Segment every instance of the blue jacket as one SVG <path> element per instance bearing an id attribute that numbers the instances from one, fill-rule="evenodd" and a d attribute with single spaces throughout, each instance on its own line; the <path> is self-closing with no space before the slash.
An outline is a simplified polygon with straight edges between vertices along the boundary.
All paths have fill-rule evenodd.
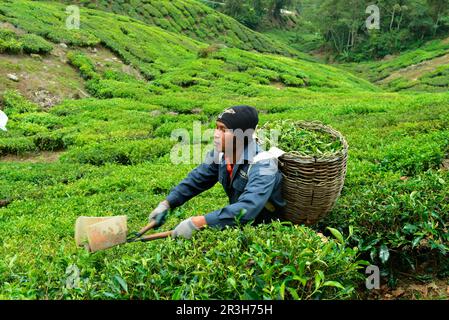
<path id="1" fill-rule="evenodd" d="M 281 190 L 282 175 L 277 166 L 277 159 L 262 160 L 253 164 L 253 157 L 263 150 L 254 140 L 248 144 L 240 158 L 234 165 L 231 182 L 227 171 L 223 153 L 213 150 L 209 152 L 204 162 L 189 173 L 187 177 L 178 185 L 172 189 L 167 198 L 171 208 L 175 208 L 182 205 L 193 197 L 214 186 L 217 182 L 221 183 L 229 199 L 229 205 L 221 209 L 216 210 L 205 215 L 208 226 L 222 229 L 226 226 L 236 225 L 236 216 L 240 214 L 241 210 L 245 208 L 246 212 L 239 221 L 244 224 L 256 218 L 268 202 L 272 204 L 277 212 L 285 206 L 286 202 L 282 197 Z M 248 175 L 248 167 L 251 168 Z"/>

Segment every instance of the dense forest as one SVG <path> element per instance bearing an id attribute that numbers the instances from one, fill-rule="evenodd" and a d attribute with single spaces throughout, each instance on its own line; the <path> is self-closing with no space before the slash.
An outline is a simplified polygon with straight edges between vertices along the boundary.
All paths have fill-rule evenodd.
<path id="1" fill-rule="evenodd" d="M 381 58 L 385 56 L 422 45 L 424 41 L 442 36 L 449 31 L 449 2 L 445 0 L 396 0 L 392 1 L 382 0 L 377 1 L 355 0 L 326 0 L 322 1 L 310 0 L 219 0 L 217 1 L 202 1 L 218 10 L 233 17 L 248 27 L 258 30 L 262 30 L 275 27 L 294 30 L 294 36 L 292 41 L 314 41 L 313 49 L 329 52 L 341 60 L 350 61 L 357 61 Z M 368 29 L 366 22 L 375 23 L 373 14 L 377 14 L 376 9 L 371 10 L 370 5 L 377 5 L 379 28 Z"/>

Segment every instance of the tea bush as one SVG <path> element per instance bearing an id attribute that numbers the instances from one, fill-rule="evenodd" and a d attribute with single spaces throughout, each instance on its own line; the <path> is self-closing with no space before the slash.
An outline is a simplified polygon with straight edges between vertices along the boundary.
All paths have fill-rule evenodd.
<path id="1" fill-rule="evenodd" d="M 153 259 L 146 255 L 139 255 L 134 248 L 119 265 L 104 264 L 102 271 L 106 276 L 107 285 L 103 288 L 87 285 L 72 291 L 68 290 L 64 291 L 64 296 L 88 296 L 95 298 L 193 299 L 283 299 L 340 298 L 355 297 L 352 281 L 360 279 L 355 271 L 363 265 L 353 259 L 354 251 L 333 241 L 325 243 L 311 231 L 298 227 L 287 227 L 276 223 L 270 226 L 227 230 L 219 234 L 211 231 L 205 231 L 191 242 L 168 240 L 163 250 L 155 254 Z M 181 252 L 191 252 L 188 256 L 178 254 Z M 287 231 L 289 236 L 280 236 Z M 269 240 L 279 238 L 280 242 Z M 294 251 L 289 250 L 294 245 Z M 160 291 L 161 286 L 166 288 Z"/>
<path id="2" fill-rule="evenodd" d="M 20 39 L 22 41 L 23 51 L 26 53 L 34 53 L 36 54 L 43 53 L 43 54 L 51 52 L 53 50 L 53 46 L 48 42 L 41 37 L 37 35 L 33 34 L 25 34 L 27 35 L 23 35 Z"/>
<path id="3" fill-rule="evenodd" d="M 18 91 L 8 90 L 3 93 L 3 104 L 5 108 L 5 113 L 6 111 L 8 115 L 12 115 L 30 112 L 34 112 L 39 110 L 39 107 L 35 104 L 25 99 Z"/>
<path id="4" fill-rule="evenodd" d="M 36 147 L 32 138 L 26 137 L 20 137 L 18 138 L 13 139 L 7 138 L 1 138 L 0 141 L 0 155 L 17 154 L 21 154 L 26 152 L 35 151 Z"/>
<path id="5" fill-rule="evenodd" d="M 445 40 L 434 40 L 429 42 L 417 49 L 405 52 L 387 61 L 375 62 L 365 62 L 354 64 L 346 64 L 344 67 L 372 81 L 378 82 L 384 87 L 392 91 L 405 91 L 438 92 L 447 91 L 448 85 L 445 69 L 447 69 L 446 64 L 443 59 L 440 66 L 437 65 L 433 68 L 424 68 L 422 72 L 419 72 L 419 65 L 423 63 L 428 63 L 432 64 L 433 59 L 441 58 L 449 54 L 449 43 Z M 410 69 L 414 68 L 418 70 L 411 79 L 404 78 L 401 74 L 402 70 Z M 387 81 L 383 80 L 395 72 L 399 72 L 398 76 Z"/>
<path id="6" fill-rule="evenodd" d="M 53 46 L 47 41 L 38 35 L 32 34 L 17 35 L 13 31 L 6 29 L 0 29 L 0 53 L 7 53 L 14 54 L 23 53 L 46 54 L 53 50 Z"/>
<path id="7" fill-rule="evenodd" d="M 205 44 L 186 37 L 132 20 L 121 21 L 111 14 L 87 9 L 81 9 L 87 11 L 84 16 L 86 20 L 79 31 L 79 36 L 88 35 L 95 38 L 115 53 L 126 63 L 135 66 L 147 80 L 156 80 L 164 82 L 166 77 L 176 78 L 181 76 L 180 71 L 186 70 L 188 65 L 195 66 L 198 53 Z M 264 55 L 231 48 L 224 49 L 212 54 L 206 64 L 212 64 L 214 59 L 220 59 L 227 62 L 222 70 L 217 70 L 215 74 L 227 73 L 231 67 L 233 72 L 241 73 L 251 66 L 259 66 L 264 69 L 270 69 L 284 74 L 284 82 L 290 86 L 303 86 L 303 81 L 306 86 L 327 87 L 329 83 L 331 88 L 351 88 L 355 87 L 367 90 L 376 90 L 367 82 L 336 69 L 310 62 L 307 58 L 301 57 L 297 60 L 278 56 Z M 57 40 L 41 30 L 47 30 L 50 21 L 57 25 L 57 19 L 65 20 L 64 11 L 54 8 L 66 8 L 61 5 L 42 2 L 25 2 L 15 7 L 9 3 L 2 4 L 3 20 L 18 23 L 20 27 L 32 33 L 34 32 L 45 36 L 51 40 L 80 46 L 93 45 L 97 43 L 88 41 L 77 44 L 71 40 L 76 33 L 73 29 L 61 32 L 61 37 L 67 38 Z M 108 89 L 94 81 L 91 85 L 91 90 L 103 98 L 117 97 L 113 93 L 119 86 Z M 87 70 L 91 70 L 88 62 L 76 54 L 68 56 L 72 60 L 84 60 L 75 62 L 77 68 L 83 67 L 83 77 L 85 72 L 92 76 Z M 187 83 L 196 84 L 187 88 L 202 90 L 201 87 L 209 88 L 214 85 L 207 81 L 186 79 Z M 226 81 L 217 83 L 221 88 L 228 88 Z M 34 11 L 33 6 L 39 6 L 39 16 Z M 241 30 L 233 23 L 229 23 L 233 28 Z M 123 33 L 122 28 L 128 30 L 127 34 Z M 172 90 L 173 86 L 169 86 L 167 90 Z M 157 47 L 150 44 L 159 43 Z M 244 95 L 246 90 L 240 90 Z"/>
<path id="8" fill-rule="evenodd" d="M 96 165 L 102 165 L 106 163 L 117 163 L 125 165 L 131 165 L 146 161 L 150 161 L 169 153 L 173 145 L 171 141 L 167 139 L 151 139 L 153 140 L 131 141 L 121 141 L 123 142 L 114 141 L 107 143 L 90 144 L 90 145 L 83 147 L 74 147 L 61 158 L 62 161 L 85 163 Z"/>
<path id="9" fill-rule="evenodd" d="M 20 253 L 14 255 L 6 254 L 2 260 L 2 295 L 14 298 L 48 298 L 52 299 L 69 298 L 109 299 L 113 298 L 194 299 L 218 298 L 225 299 L 282 299 L 341 298 L 356 297 L 354 284 L 361 280 L 362 275 L 357 272 L 365 263 L 355 259 L 357 251 L 345 245 L 344 241 L 323 238 L 307 228 L 276 223 L 264 226 L 230 229 L 220 232 L 209 230 L 197 234 L 192 241 L 176 240 L 130 245 L 91 255 L 75 248 L 72 239 L 66 239 L 64 234 L 72 229 L 73 219 L 87 207 L 91 215 L 97 210 L 109 210 L 116 213 L 124 210 L 135 219 L 130 220 L 133 228 L 138 225 L 137 220 L 147 208 L 148 195 L 163 187 L 159 182 L 161 175 L 165 176 L 167 181 L 176 181 L 186 174 L 188 168 L 180 167 L 178 171 L 169 171 L 170 164 L 148 164 L 131 167 L 121 167 L 116 165 L 94 168 L 63 164 L 41 166 L 36 163 L 31 171 L 22 165 L 16 165 L 15 170 L 23 173 L 14 177 L 10 172 L 0 175 L 18 186 L 23 181 L 39 183 L 35 188 L 21 191 L 28 194 L 25 202 L 17 199 L 8 208 L 8 220 L 4 221 L 7 246 L 11 246 L 24 235 L 15 228 L 9 227 L 11 223 L 28 231 L 28 236 L 39 240 L 49 257 L 37 265 L 42 258 L 41 253 L 25 242 Z M 81 280 L 79 288 L 69 289 L 64 286 L 67 277 L 66 270 L 73 263 L 80 269 Z M 52 213 L 53 223 L 41 225 L 40 229 L 34 228 L 29 219 L 21 220 L 21 216 L 33 213 L 33 224 L 48 221 L 50 207 L 60 211 Z M 207 194 L 187 208 L 200 210 L 213 205 Z M 168 227 L 172 227 L 179 219 L 189 214 L 185 209 L 178 209 L 169 216 Z M 112 193 L 121 200 L 105 204 L 105 199 Z M 47 241 L 47 237 L 62 239 L 56 247 Z M 217 196 L 216 189 L 208 192 L 209 196 Z M 154 203 L 159 199 L 154 198 L 150 201 Z M 65 203 L 61 206 L 56 203 L 61 201 Z M 72 209 L 75 203 L 79 209 Z M 35 259 L 24 259 L 31 256 Z"/>
<path id="10" fill-rule="evenodd" d="M 87 80 L 94 79 L 98 79 L 99 76 L 95 70 L 95 67 L 90 59 L 86 57 L 83 53 L 79 52 L 68 52 L 67 56 L 69 63 L 78 69 L 82 77 Z"/>
<path id="11" fill-rule="evenodd" d="M 21 52 L 22 50 L 22 43 L 17 40 L 15 35 L 12 31 L 5 29 L 0 29 L 0 53 L 9 53 L 16 54 Z"/>
<path id="12" fill-rule="evenodd" d="M 448 190 L 446 186 L 449 176 L 447 172 L 438 172 L 430 170 L 402 181 L 399 175 L 388 173 L 376 173 L 362 166 L 356 168 L 363 171 L 366 176 L 377 174 L 379 178 L 364 181 L 364 186 L 359 188 L 359 192 L 353 192 L 355 187 L 348 185 L 336 208 L 324 224 L 338 225 L 342 230 L 349 225 L 355 226 L 353 240 L 362 252 L 368 252 L 373 262 L 378 263 L 387 263 L 389 257 L 382 254 L 391 252 L 411 259 L 408 252 L 413 251 L 437 250 L 443 255 L 447 255 L 449 248 L 447 222 L 449 218 L 447 202 Z"/>
<path id="13" fill-rule="evenodd" d="M 282 43 L 271 39 L 244 26 L 234 27 L 240 23 L 228 16 L 222 14 L 197 1 L 189 0 L 177 1 L 174 3 L 164 1 L 162 2 L 154 0 L 148 1 L 142 1 L 133 1 L 133 8 L 126 3 L 117 2 L 112 5 L 107 1 L 97 1 L 94 3 L 90 1 L 80 1 L 80 4 L 92 9 L 97 9 L 111 11 L 117 14 L 126 15 L 150 25 L 155 25 L 171 32 L 179 32 L 200 41 L 210 43 L 214 41 L 218 41 L 227 45 L 247 50 L 257 50 L 261 52 L 284 54 L 290 56 L 305 55 L 295 51 Z M 234 37 L 231 32 L 235 29 L 239 31 Z M 135 7 L 143 9 L 135 11 Z M 202 31 L 207 30 L 209 35 Z M 70 1 L 62 1 L 70 4 Z"/>

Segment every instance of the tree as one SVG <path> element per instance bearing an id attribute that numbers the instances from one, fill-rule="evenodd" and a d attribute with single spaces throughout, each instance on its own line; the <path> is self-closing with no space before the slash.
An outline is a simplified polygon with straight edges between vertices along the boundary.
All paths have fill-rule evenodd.
<path id="1" fill-rule="evenodd" d="M 245 3 L 244 1 L 236 0 L 227 0 L 224 5 L 224 13 L 233 17 L 235 17 L 241 14 L 244 10 Z"/>
<path id="2" fill-rule="evenodd" d="M 364 22 L 364 17 L 365 9 L 362 1 L 358 0 L 325 0 L 322 3 L 317 12 L 320 19 L 318 22 L 321 33 L 331 47 L 339 54 L 352 50 L 357 44 L 360 32 Z"/>
<path id="3" fill-rule="evenodd" d="M 288 7 L 292 5 L 293 1 L 291 0 L 271 0 L 269 12 L 271 18 L 275 18 L 274 19 L 279 21 L 281 17 L 281 9 L 287 8 Z"/>
<path id="4" fill-rule="evenodd" d="M 214 0 L 223 1 L 224 5 L 219 8 L 223 13 L 230 15 L 247 26 L 254 29 L 261 29 L 265 27 L 284 26 L 289 19 L 284 19 L 281 9 L 297 9 L 300 13 L 299 18 L 295 19 L 297 39 L 318 39 L 314 46 L 315 50 L 322 41 L 322 48 L 344 60 L 353 60 L 357 61 L 368 58 L 380 58 L 387 54 L 394 53 L 417 46 L 427 39 L 433 38 L 449 30 L 449 0 L 301 0 Z M 365 8 L 374 3 L 380 8 L 380 30 L 374 31 L 366 29 L 365 21 L 368 17 Z"/>
<path id="5" fill-rule="evenodd" d="M 433 30 L 433 34 L 434 36 L 437 32 L 439 27 L 440 27 L 440 23 L 443 17 L 448 15 L 449 13 L 449 2 L 446 0 L 427 0 L 427 4 L 429 8 L 429 13 L 434 23 Z"/>
<path id="6" fill-rule="evenodd" d="M 243 24 L 250 28 L 255 29 L 257 28 L 264 15 L 264 0 L 240 1 L 242 0 L 227 0 L 222 7 L 222 12 L 234 18 Z"/>
<path id="7" fill-rule="evenodd" d="M 225 0 L 221 2 L 224 4 L 219 6 L 216 5 L 217 1 L 209 2 L 204 2 L 215 9 L 220 11 L 234 18 L 240 22 L 253 29 L 257 29 L 262 21 L 269 21 L 278 25 L 282 25 L 284 21 L 282 20 L 281 9 L 293 7 L 299 7 L 301 0 Z"/>

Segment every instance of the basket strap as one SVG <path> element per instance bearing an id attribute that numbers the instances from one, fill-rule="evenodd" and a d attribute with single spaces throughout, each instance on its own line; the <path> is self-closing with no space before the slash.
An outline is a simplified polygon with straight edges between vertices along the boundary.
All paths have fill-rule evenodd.
<path id="1" fill-rule="evenodd" d="M 247 175 L 249 178 L 249 174 L 253 164 L 254 164 L 263 160 L 270 159 L 277 159 L 285 153 L 284 151 L 275 147 L 271 147 L 269 151 L 263 151 L 259 153 L 254 157 L 253 161 L 249 166 L 247 171 Z"/>

